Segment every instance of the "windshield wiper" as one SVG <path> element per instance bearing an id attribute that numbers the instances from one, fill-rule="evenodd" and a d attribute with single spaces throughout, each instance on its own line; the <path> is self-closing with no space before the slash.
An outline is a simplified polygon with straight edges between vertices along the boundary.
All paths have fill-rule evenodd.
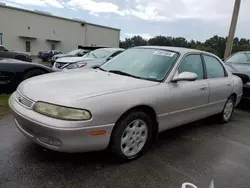
<path id="1" fill-rule="evenodd" d="M 109 70 L 108 72 L 114 73 L 117 74 L 131 77 L 139 79 L 143 79 L 143 78 L 133 75 L 130 74 L 122 71 L 116 70 Z"/>
<path id="2" fill-rule="evenodd" d="M 100 67 L 95 67 L 98 68 L 98 69 L 103 71 L 106 72 L 108 71 Z"/>

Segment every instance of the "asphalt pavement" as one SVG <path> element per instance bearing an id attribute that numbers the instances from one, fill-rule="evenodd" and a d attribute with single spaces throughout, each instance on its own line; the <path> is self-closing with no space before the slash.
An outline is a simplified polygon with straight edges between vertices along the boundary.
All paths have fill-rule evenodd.
<path id="1" fill-rule="evenodd" d="M 95 188 L 106 187 L 115 188 L 119 187 L 130 188 L 181 188 L 182 183 L 187 182 L 193 183 L 200 188 L 208 188 L 211 180 L 214 180 L 215 188 L 250 188 L 250 182 L 250 110 L 246 107 L 236 110 L 231 122 L 224 125 L 218 124 L 211 118 L 169 130 L 161 134 L 158 142 L 142 157 L 129 163 L 123 164 L 116 164 L 112 155 L 106 152 L 99 152 L 76 154 L 70 154 L 55 152 L 45 149 L 31 142 L 18 131 L 14 124 L 13 118 L 9 115 L 0 119 L 0 188 L 33 188 L 37 187 L 42 188 L 66 188 L 70 187 L 75 188 Z"/>

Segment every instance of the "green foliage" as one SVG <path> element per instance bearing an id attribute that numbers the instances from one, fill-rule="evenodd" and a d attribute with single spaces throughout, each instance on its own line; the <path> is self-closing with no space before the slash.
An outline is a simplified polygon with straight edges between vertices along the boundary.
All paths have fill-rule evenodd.
<path id="1" fill-rule="evenodd" d="M 9 95 L 0 95 L 0 107 L 7 107 L 8 105 L 8 103 Z"/>
<path id="2" fill-rule="evenodd" d="M 174 37 L 157 36 L 148 40 L 144 39 L 140 36 L 135 36 L 131 38 L 127 38 L 123 41 L 120 41 L 120 47 L 125 49 L 136 46 L 154 45 L 159 46 L 170 46 L 183 47 L 197 49 L 213 53 L 217 55 L 222 58 L 223 58 L 226 45 L 227 38 L 215 35 L 211 38 L 206 40 L 205 42 L 195 41 L 194 40 L 188 41 L 185 38 L 181 37 L 174 38 Z M 234 53 L 240 51 L 250 51 L 250 40 L 248 39 L 242 38 L 240 39 L 236 37 L 234 41 L 232 52 Z"/>
<path id="3" fill-rule="evenodd" d="M 0 95 L 0 116 L 6 115 L 8 110 L 8 103 L 9 95 Z"/>

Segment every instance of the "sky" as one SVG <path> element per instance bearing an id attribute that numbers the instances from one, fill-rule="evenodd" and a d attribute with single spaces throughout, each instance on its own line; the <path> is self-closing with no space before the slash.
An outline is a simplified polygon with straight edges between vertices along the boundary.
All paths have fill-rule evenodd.
<path id="1" fill-rule="evenodd" d="M 198 40 L 203 41 L 215 35 L 226 36 L 228 32 L 234 5 L 234 0 L 0 0 L 0 2 L 4 3 L 7 5 L 32 10 L 39 10 L 49 12 L 55 15 L 70 18 L 75 18 L 87 21 L 93 23 L 121 29 L 120 40 L 131 37 L 135 35 L 139 35 L 146 39 L 159 35 L 177 37 L 184 37 L 189 40 Z M 238 23 L 236 33 L 237 37 L 250 39 L 250 13 L 249 9 L 250 5 L 250 0 L 242 0 Z"/>

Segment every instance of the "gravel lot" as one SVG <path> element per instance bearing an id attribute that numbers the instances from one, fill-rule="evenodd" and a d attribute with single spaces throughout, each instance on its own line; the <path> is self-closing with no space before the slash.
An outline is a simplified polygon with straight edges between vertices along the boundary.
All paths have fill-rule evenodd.
<path id="1" fill-rule="evenodd" d="M 150 151 L 140 158 L 127 164 L 115 164 L 111 155 L 106 152 L 101 152 L 77 154 L 69 154 L 54 152 L 43 148 L 33 143 L 24 137 L 17 129 L 14 124 L 14 120 L 10 115 L 0 119 L 0 187 L 7 188 L 11 187 L 40 188 L 60 187 L 64 188 L 71 187 L 92 187 L 143 187 L 181 188 L 182 182 L 190 182 L 195 184 L 199 187 L 208 187 L 211 180 L 215 180 L 215 187 L 240 188 L 250 188 L 250 168 L 250 124 L 249 109 L 243 106 L 241 109 L 237 109 L 231 122 L 225 125 L 216 124 L 211 118 L 170 130 L 161 134 L 158 142 Z"/>

